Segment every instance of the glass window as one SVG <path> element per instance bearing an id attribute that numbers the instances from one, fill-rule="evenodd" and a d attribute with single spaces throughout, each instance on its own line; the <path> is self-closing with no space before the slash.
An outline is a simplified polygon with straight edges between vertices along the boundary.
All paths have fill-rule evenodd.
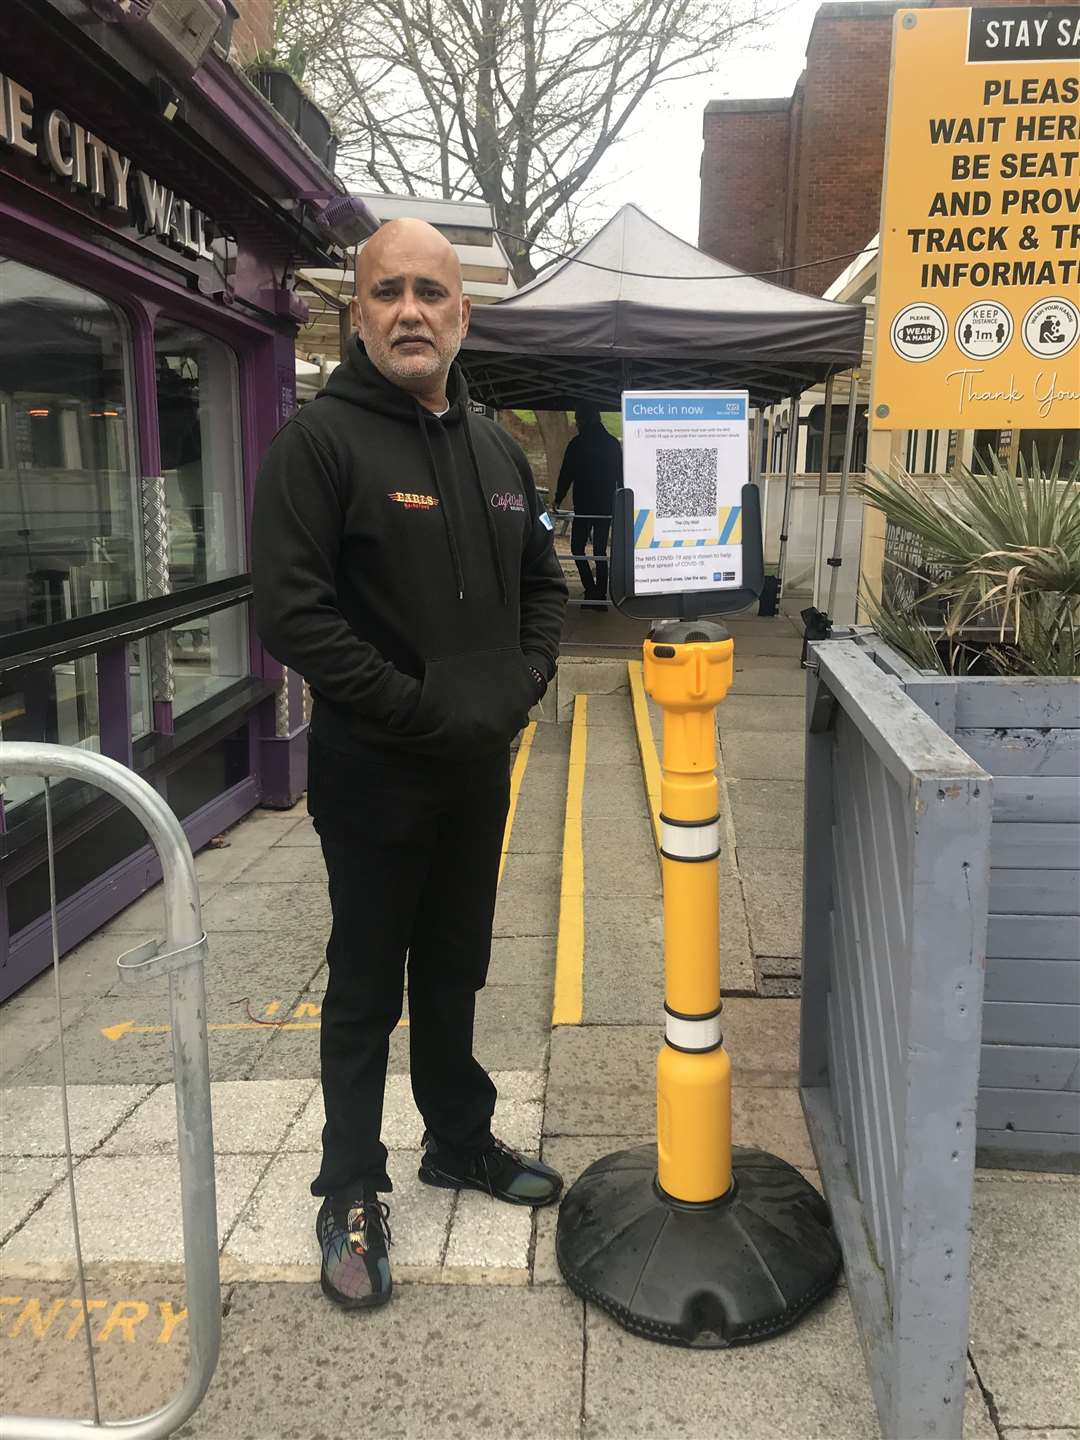
<path id="1" fill-rule="evenodd" d="M 242 479 L 237 426 L 238 407 L 235 359 L 223 343 L 168 319 L 159 319 L 155 326 L 156 378 L 162 464 L 169 518 L 169 556 L 171 587 L 175 591 L 240 574 L 244 569 Z"/>
<path id="2" fill-rule="evenodd" d="M 118 315 L 101 297 L 15 261 L 0 256 L 0 632 L 4 634 L 89 614 L 138 598 L 141 588 L 136 562 L 137 519 L 126 333 Z"/>
<path id="3" fill-rule="evenodd" d="M 173 713 L 177 718 L 248 675 L 248 613 L 246 605 L 238 605 L 190 621 L 169 631 L 174 677 Z"/>
<path id="4" fill-rule="evenodd" d="M 56 743 L 99 752 L 99 719 L 96 657 L 92 655 L 56 665 L 9 672 L 0 677 L 0 740 Z M 43 790 L 43 782 L 36 777 L 13 776 L 3 783 L 5 817 L 10 828 L 13 811 Z"/>

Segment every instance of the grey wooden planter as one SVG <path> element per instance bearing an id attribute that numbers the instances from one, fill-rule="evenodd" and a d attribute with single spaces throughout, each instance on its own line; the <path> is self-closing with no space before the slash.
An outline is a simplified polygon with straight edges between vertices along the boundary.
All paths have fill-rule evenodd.
<path id="1" fill-rule="evenodd" d="M 1071 1171 L 1080 1168 L 1080 679 L 945 677 L 917 670 L 870 632 L 856 638 L 927 714 L 993 777 L 987 948 L 977 1119 L 978 1162 Z"/>
<path id="2" fill-rule="evenodd" d="M 968 1327 L 971 1206 L 976 1159 L 1067 1169 L 1076 1164 L 1080 1065 L 1080 681 L 953 679 L 921 674 L 867 631 L 812 646 L 807 691 L 804 938 L 800 1087 L 809 1133 L 843 1250 L 849 1289 L 885 1440 L 961 1440 Z"/>

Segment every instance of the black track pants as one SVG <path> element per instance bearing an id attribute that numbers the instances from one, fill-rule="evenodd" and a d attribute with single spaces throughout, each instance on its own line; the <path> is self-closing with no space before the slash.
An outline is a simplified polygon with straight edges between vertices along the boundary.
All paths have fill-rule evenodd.
<path id="1" fill-rule="evenodd" d="M 366 1180 L 389 1190 L 385 1151 L 380 1136 L 389 1040 L 402 1014 L 406 957 L 408 966 L 410 1064 L 413 1096 L 427 1126 L 442 1142 L 466 1152 L 482 1148 L 488 1139 L 497 1090 L 472 1053 L 475 995 L 486 981 L 501 846 L 509 798 L 509 751 L 452 763 L 373 749 L 344 755 L 310 740 L 309 803 L 327 866 L 333 923 L 327 952 L 329 979 L 321 1017 L 321 1070 L 326 1119 L 321 1170 L 311 1187 L 314 1195 L 335 1194 Z"/>

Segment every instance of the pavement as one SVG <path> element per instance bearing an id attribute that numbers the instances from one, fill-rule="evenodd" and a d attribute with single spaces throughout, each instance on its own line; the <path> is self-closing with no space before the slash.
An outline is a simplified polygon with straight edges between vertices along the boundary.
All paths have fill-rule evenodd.
<path id="1" fill-rule="evenodd" d="M 311 1194 L 321 1120 L 317 1045 L 329 913 L 317 841 L 302 803 L 289 812 L 258 811 L 197 857 L 209 951 L 206 975 L 224 1333 L 218 1371 L 203 1405 L 180 1433 L 195 1440 L 314 1440 L 358 1431 L 377 1440 L 472 1437 L 609 1440 L 871 1440 L 879 1431 L 845 1286 L 784 1337 L 732 1352 L 677 1350 L 634 1338 L 567 1291 L 554 1263 L 555 1210 L 534 1213 L 423 1187 L 415 1179 L 421 1123 L 410 1098 L 404 1025 L 392 1039 L 384 1137 L 391 1151 L 394 1303 L 376 1314 L 342 1315 L 319 1295 Z M 654 1063 L 661 1039 L 662 941 L 660 877 L 628 671 L 642 628 L 593 613 L 574 618 L 576 641 L 516 764 L 520 785 L 499 893 L 491 978 L 479 1002 L 475 1047 L 500 1088 L 495 1130 L 512 1145 L 556 1164 L 570 1182 L 596 1157 L 654 1139 Z M 103 1415 L 118 1420 L 160 1405 L 181 1383 L 187 1357 L 170 1040 L 165 982 L 121 983 L 116 955 L 161 932 L 161 894 L 152 891 L 63 960 L 64 1036 L 89 1310 Z M 719 714 L 724 832 L 721 908 L 726 1043 L 733 1059 L 735 1140 L 779 1153 L 818 1182 L 796 1091 L 802 825 L 802 685 L 799 632 L 784 618 L 734 621 L 736 681 Z M 0 1010 L 0 1412 L 88 1414 L 88 1369 L 70 1235 L 57 1087 L 58 1046 L 51 977 L 40 977 Z M 1080 1180 L 990 1171 L 977 1173 L 970 1374 L 963 1432 L 974 1440 L 1080 1440 Z M 552 1025 L 557 965 L 579 964 L 576 1023 Z M 580 811 L 566 811 L 574 712 L 584 753 Z M 565 884 L 575 843 L 583 855 L 580 905 Z"/>

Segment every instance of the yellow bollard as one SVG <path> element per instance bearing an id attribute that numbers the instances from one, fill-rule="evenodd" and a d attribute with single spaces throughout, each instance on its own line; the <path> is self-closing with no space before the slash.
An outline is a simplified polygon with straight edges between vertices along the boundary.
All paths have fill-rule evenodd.
<path id="1" fill-rule="evenodd" d="M 715 707 L 726 696 L 733 672 L 733 641 L 729 638 L 673 644 L 645 642 L 644 678 L 647 691 L 664 710 L 661 807 L 665 951 L 665 1043 L 657 1062 L 658 1185 L 677 1200 L 700 1204 L 724 1196 L 731 1187 L 731 1066 L 722 1044 L 719 951 L 719 885 L 720 823 L 716 774 Z"/>
<path id="2" fill-rule="evenodd" d="M 556 1234 L 556 1258 L 572 1292 L 601 1307 L 621 1325 L 639 1336 L 677 1345 L 720 1348 L 765 1339 L 790 1327 L 835 1285 L 842 1258 L 825 1201 L 791 1164 L 760 1150 L 731 1145 L 731 1068 L 721 1033 L 718 878 L 720 839 L 714 711 L 731 684 L 733 645 L 724 628 L 703 619 L 659 623 L 645 647 L 644 674 L 647 691 L 662 706 L 664 718 L 661 808 L 665 938 L 665 1042 L 657 1063 L 657 1142 L 603 1156 L 587 1168 L 562 1199 Z"/>

